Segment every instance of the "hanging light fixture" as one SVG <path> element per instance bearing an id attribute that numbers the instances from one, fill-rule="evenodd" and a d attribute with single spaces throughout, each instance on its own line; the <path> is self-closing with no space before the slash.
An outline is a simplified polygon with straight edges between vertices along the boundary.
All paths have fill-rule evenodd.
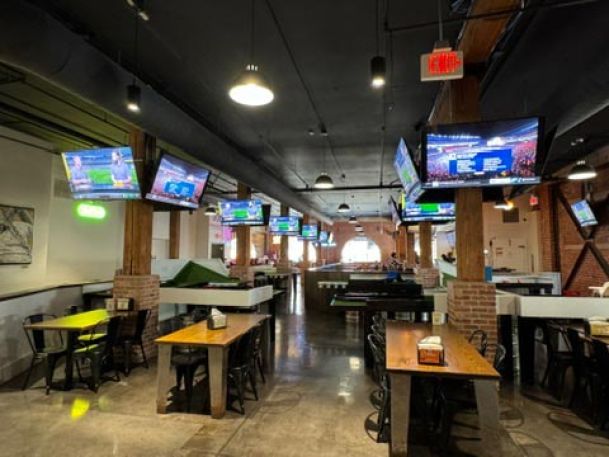
<path id="1" fill-rule="evenodd" d="M 274 93 L 260 72 L 258 65 L 254 64 L 255 60 L 255 0 L 251 1 L 251 13 L 250 62 L 246 67 L 244 72 L 236 79 L 229 91 L 230 98 L 237 103 L 248 106 L 262 106 L 271 103 L 274 99 Z"/>
<path id="2" fill-rule="evenodd" d="M 217 214 L 217 210 L 215 206 L 210 204 L 210 205 L 207 206 L 204 212 L 205 215 L 208 216 L 214 216 Z"/>
<path id="3" fill-rule="evenodd" d="M 511 211 L 515 207 L 513 202 L 512 201 L 508 199 L 503 199 L 505 200 L 500 200 L 495 203 L 494 208 L 497 209 L 505 211 Z"/>
<path id="4" fill-rule="evenodd" d="M 136 83 L 135 74 L 132 83 L 127 86 L 126 91 L 126 106 L 128 110 L 134 113 L 139 113 L 141 110 L 141 89 Z M 135 71 L 137 74 L 139 66 L 138 52 L 139 18 L 136 9 L 134 33 L 134 53 Z"/>
<path id="5" fill-rule="evenodd" d="M 355 227 L 355 231 L 358 232 L 363 232 L 364 230 L 364 228 L 360 225 L 356 225 Z"/>
<path id="6" fill-rule="evenodd" d="M 375 89 L 379 89 L 385 86 L 386 82 L 386 59 L 380 55 L 379 13 L 379 4 L 378 0 L 376 2 L 375 29 L 376 51 L 376 56 L 373 57 L 370 62 L 371 87 Z"/>
<path id="7" fill-rule="evenodd" d="M 351 224 L 357 224 L 357 222 L 358 222 L 356 217 L 354 216 L 350 216 L 348 223 Z"/>
<path id="8" fill-rule="evenodd" d="M 330 189 L 334 188 L 334 184 L 332 179 L 326 172 L 322 172 L 316 179 L 314 184 L 314 188 L 319 189 Z"/>
<path id="9" fill-rule="evenodd" d="M 350 211 L 350 206 L 346 203 L 341 203 L 338 207 L 337 211 L 340 213 L 345 213 Z"/>
<path id="10" fill-rule="evenodd" d="M 597 177 L 597 173 L 594 168 L 587 164 L 585 160 L 578 160 L 572 168 L 567 176 L 569 180 L 588 180 L 593 179 Z"/>

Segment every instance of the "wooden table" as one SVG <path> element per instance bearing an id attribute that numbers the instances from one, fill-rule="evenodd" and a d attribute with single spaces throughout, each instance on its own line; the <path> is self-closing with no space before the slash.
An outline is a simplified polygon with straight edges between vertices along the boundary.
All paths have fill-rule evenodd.
<path id="1" fill-rule="evenodd" d="M 26 329 L 49 331 L 63 331 L 67 332 L 67 346 L 64 389 L 69 391 L 73 385 L 73 367 L 72 356 L 77 338 L 78 334 L 91 329 L 100 323 L 109 320 L 110 314 L 106 309 L 100 309 L 43 321 L 25 326 Z"/>
<path id="2" fill-rule="evenodd" d="M 159 347 L 158 356 L 157 379 L 157 413 L 162 414 L 166 413 L 167 403 L 167 393 L 172 386 L 171 365 L 172 346 L 204 347 L 208 349 L 209 379 L 212 417 L 218 419 L 223 417 L 226 410 L 228 354 L 230 345 L 261 322 L 267 321 L 270 316 L 258 314 L 245 314 L 227 313 L 228 323 L 227 328 L 215 330 L 208 330 L 206 321 L 195 324 L 159 338 L 155 340 Z M 265 331 L 263 336 L 267 351 L 267 362 L 269 345 L 268 325 L 265 325 Z"/>
<path id="3" fill-rule="evenodd" d="M 386 367 L 390 376 L 391 388 L 391 442 L 388 455 L 395 457 L 408 455 L 408 433 L 410 408 L 411 376 L 430 376 L 442 378 L 469 379 L 474 381 L 476 398 L 478 409 L 482 447 L 489 455 L 497 455 L 500 448 L 498 392 L 496 382 L 500 376 L 497 372 L 462 335 L 449 325 L 435 326 L 428 324 L 412 324 L 401 321 L 388 321 L 386 328 L 387 347 L 386 351 Z M 442 337 L 445 353 L 445 366 L 423 365 L 418 363 L 417 342 L 428 335 L 437 335 Z"/>

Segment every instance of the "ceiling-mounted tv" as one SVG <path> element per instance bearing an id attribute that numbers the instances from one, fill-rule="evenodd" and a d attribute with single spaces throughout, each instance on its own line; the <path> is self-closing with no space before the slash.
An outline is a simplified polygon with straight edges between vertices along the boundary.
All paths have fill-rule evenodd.
<path id="1" fill-rule="evenodd" d="M 403 186 L 405 195 L 408 201 L 416 201 L 424 191 L 421 188 L 419 176 L 407 146 L 404 139 L 402 137 L 398 144 L 394 160 L 394 166 L 397 174 Z"/>
<path id="2" fill-rule="evenodd" d="M 423 189 L 493 186 L 507 186 L 537 184 L 541 181 L 537 165 L 541 147 L 542 123 L 540 117 L 460 124 L 451 124 L 425 127 L 423 135 L 422 144 L 421 177 Z"/>
<path id="3" fill-rule="evenodd" d="M 593 226 L 599 224 L 589 204 L 585 199 L 580 201 L 576 202 L 571 205 L 572 210 L 578 222 L 581 227 L 586 227 Z"/>
<path id="4" fill-rule="evenodd" d="M 255 200 L 225 200 L 220 203 L 221 224 L 231 226 L 247 225 L 250 226 L 260 226 L 265 225 L 265 216 L 262 202 L 259 200 L 253 199 Z"/>
<path id="5" fill-rule="evenodd" d="M 319 229 L 317 224 L 303 224 L 301 232 L 301 239 L 307 241 L 317 241 L 319 234 Z"/>
<path id="6" fill-rule="evenodd" d="M 102 148 L 73 151 L 62 153 L 62 158 L 71 191 L 74 199 L 101 200 L 116 200 L 141 199 L 141 194 L 138 179 L 134 163 L 131 147 L 116 147 L 114 148 Z"/>
<path id="7" fill-rule="evenodd" d="M 402 221 L 399 209 L 398 208 L 397 204 L 393 198 L 392 196 L 389 201 L 389 205 L 392 218 L 392 221 L 395 226 L 398 226 Z M 406 195 L 402 193 L 402 201 L 406 201 Z"/>
<path id="8" fill-rule="evenodd" d="M 404 222 L 447 222 L 455 219 L 455 207 L 454 203 L 422 203 L 422 204 L 407 202 L 403 211 L 402 218 Z"/>
<path id="9" fill-rule="evenodd" d="M 202 167 L 188 162 L 166 153 L 163 153 L 160 157 L 151 189 L 145 196 L 148 199 L 157 202 L 180 206 L 193 209 L 197 209 L 210 177 L 210 171 Z"/>
<path id="10" fill-rule="evenodd" d="M 270 234 L 275 235 L 298 236 L 300 233 L 300 218 L 296 216 L 271 216 L 269 222 L 269 230 Z"/>

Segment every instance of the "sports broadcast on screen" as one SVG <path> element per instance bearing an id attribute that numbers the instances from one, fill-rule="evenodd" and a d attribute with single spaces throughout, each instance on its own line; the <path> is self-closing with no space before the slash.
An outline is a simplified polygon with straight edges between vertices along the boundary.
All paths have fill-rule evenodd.
<path id="1" fill-rule="evenodd" d="M 423 146 L 423 188 L 429 188 L 523 185 L 539 183 L 541 178 L 536 175 L 536 169 L 540 130 L 540 118 L 523 119 L 465 124 L 442 125 L 429 128 L 424 135 Z"/>
<path id="2" fill-rule="evenodd" d="M 394 167 L 404 189 L 404 193 L 408 201 L 416 201 L 422 194 L 424 192 L 421 188 L 419 177 L 404 139 L 401 138 L 397 147 L 394 162 Z"/>
<path id="3" fill-rule="evenodd" d="M 271 216 L 269 222 L 269 230 L 271 234 L 276 235 L 299 235 L 300 231 L 300 219 L 296 216 Z"/>
<path id="4" fill-rule="evenodd" d="M 164 154 L 161 158 L 153 184 L 150 192 L 146 194 L 146 199 L 164 203 L 186 207 L 195 209 L 199 207 L 199 203 L 208 181 L 210 172 L 206 169 L 192 164 L 170 155 Z"/>
<path id="5" fill-rule="evenodd" d="M 141 199 L 140 189 L 133 159 L 131 147 L 117 147 L 115 148 L 103 148 L 74 151 L 62 153 L 62 157 L 72 195 L 76 199 L 88 199 L 92 200 L 101 199 Z"/>
<path id="6" fill-rule="evenodd" d="M 264 214 L 261 200 L 225 200 L 220 204 L 221 214 L 221 220 L 223 225 L 264 225 Z"/>
<path id="7" fill-rule="evenodd" d="M 424 203 L 420 204 L 407 202 L 403 210 L 403 220 L 406 222 L 422 222 L 427 221 L 434 222 L 451 221 L 455 219 L 455 205 L 452 203 Z"/>

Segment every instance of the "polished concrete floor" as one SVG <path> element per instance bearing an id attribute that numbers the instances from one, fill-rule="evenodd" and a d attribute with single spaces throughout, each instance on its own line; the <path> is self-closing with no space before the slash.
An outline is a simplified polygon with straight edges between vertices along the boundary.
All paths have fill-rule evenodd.
<path id="1" fill-rule="evenodd" d="M 275 352 L 275 374 L 263 387 L 260 401 L 247 401 L 245 417 L 231 411 L 220 421 L 199 413 L 204 403 L 196 395 L 192 414 L 176 412 L 161 416 L 155 413 L 155 368 L 139 368 L 118 383 L 107 382 L 96 395 L 82 387 L 69 392 L 54 391 L 46 397 L 40 380 L 26 391 L 19 390 L 19 379 L 0 388 L 0 456 L 69 456 L 180 457 L 209 456 L 237 457 L 246 456 L 338 456 L 342 457 L 387 456 L 387 444 L 376 444 L 364 427 L 365 418 L 375 412 L 368 399 L 375 386 L 363 368 L 361 336 L 358 323 L 344 318 L 314 318 L 303 313 L 301 299 L 282 308 L 277 328 Z M 502 396 L 502 423 L 505 429 L 502 445 L 503 456 L 609 456 L 609 438 L 592 430 L 580 419 L 539 392 L 522 393 L 506 386 Z M 453 450 L 446 455 L 478 455 L 482 452 L 476 439 L 475 413 L 458 416 L 453 432 Z M 434 455 L 424 446 L 414 446 L 412 456 Z M 55 373 L 60 378 L 62 369 Z"/>

